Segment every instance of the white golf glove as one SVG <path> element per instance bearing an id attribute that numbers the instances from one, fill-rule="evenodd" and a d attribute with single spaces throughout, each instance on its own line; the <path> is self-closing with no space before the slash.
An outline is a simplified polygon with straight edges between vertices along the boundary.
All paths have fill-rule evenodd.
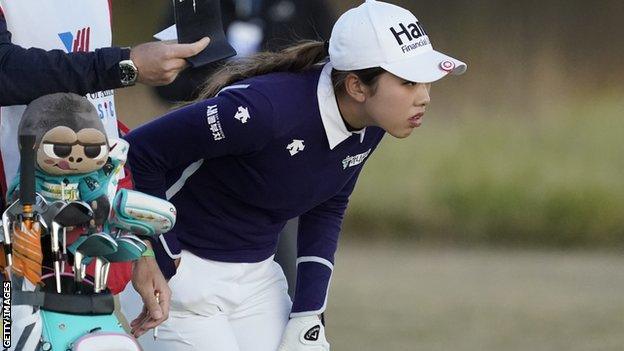
<path id="1" fill-rule="evenodd" d="M 282 338 L 278 351 L 330 351 L 330 346 L 326 339 L 324 327 L 318 315 L 312 316 L 296 317 L 289 320 Z"/>

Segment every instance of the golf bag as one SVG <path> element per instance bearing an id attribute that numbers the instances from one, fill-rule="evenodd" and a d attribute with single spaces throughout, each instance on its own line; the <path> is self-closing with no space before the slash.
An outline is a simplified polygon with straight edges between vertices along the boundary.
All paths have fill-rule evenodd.
<path id="1" fill-rule="evenodd" d="M 175 222 L 175 207 L 166 201 L 132 191 L 121 191 L 114 211 L 120 220 L 110 220 L 101 227 L 94 225 L 94 210 L 86 202 L 58 200 L 48 203 L 46 199 L 35 192 L 34 160 L 35 138 L 29 138 L 27 146 L 20 149 L 29 151 L 30 155 L 22 154 L 21 175 L 25 180 L 20 179 L 20 199 L 16 201 L 2 214 L 2 235 L 5 258 L 4 268 L 8 279 L 15 282 L 27 280 L 34 289 L 22 289 L 23 284 L 14 284 L 12 305 L 21 307 L 25 314 L 13 318 L 30 317 L 39 328 L 24 329 L 30 351 L 34 343 L 37 351 L 61 350 L 66 351 L 141 351 L 134 337 L 126 334 L 114 313 L 113 296 L 107 288 L 108 272 L 111 263 L 132 261 L 140 258 L 147 248 L 145 243 L 133 233 L 145 235 L 159 234 L 170 229 Z M 66 239 L 66 230 L 73 227 L 81 229 L 82 234 L 70 246 Z M 95 261 L 95 272 L 93 277 L 86 276 L 86 265 L 91 261 Z M 12 347 L 23 350 L 21 335 Z M 73 268 L 73 273 L 66 272 L 64 263 Z M 46 274 L 46 269 L 54 272 Z"/>
<path id="2" fill-rule="evenodd" d="M 39 287 L 34 291 L 14 291 L 13 305 L 27 305 L 39 310 L 39 317 L 42 324 L 41 336 L 35 351 L 61 350 L 66 351 L 106 351 L 110 350 L 121 351 L 140 351 L 141 349 L 134 338 L 126 333 L 113 313 L 114 309 L 113 295 L 106 291 L 96 294 L 93 290 L 93 284 L 88 280 L 83 281 L 84 286 L 80 288 L 80 295 L 75 290 L 75 285 L 71 274 L 66 273 L 61 276 L 63 294 L 59 294 L 50 287 L 54 286 L 55 280 L 52 274 L 45 275 L 43 279 L 44 285 Z"/>

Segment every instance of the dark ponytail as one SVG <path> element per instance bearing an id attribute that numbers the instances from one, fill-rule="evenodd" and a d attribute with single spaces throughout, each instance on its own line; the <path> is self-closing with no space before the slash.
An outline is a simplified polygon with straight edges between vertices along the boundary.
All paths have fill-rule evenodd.
<path id="1" fill-rule="evenodd" d="M 213 97 L 223 88 L 239 81 L 255 76 L 276 72 L 299 72 L 307 70 L 317 64 L 326 60 L 328 56 L 327 47 L 325 42 L 317 41 L 301 41 L 294 45 L 277 52 L 261 52 L 244 58 L 232 60 L 225 63 L 222 67 L 209 77 L 202 90 L 197 100 L 201 100 Z"/>
<path id="2" fill-rule="evenodd" d="M 252 77 L 275 72 L 299 72 L 307 70 L 319 63 L 326 61 L 328 57 L 328 42 L 314 41 L 301 41 L 278 52 L 262 52 L 243 58 L 229 61 L 208 78 L 196 101 L 207 99 L 215 96 L 221 89 L 239 81 Z M 385 70 L 378 67 L 352 71 L 332 70 L 332 84 L 337 95 L 345 93 L 345 79 L 350 74 L 355 74 L 365 84 L 373 87 L 373 93 L 378 78 Z"/>

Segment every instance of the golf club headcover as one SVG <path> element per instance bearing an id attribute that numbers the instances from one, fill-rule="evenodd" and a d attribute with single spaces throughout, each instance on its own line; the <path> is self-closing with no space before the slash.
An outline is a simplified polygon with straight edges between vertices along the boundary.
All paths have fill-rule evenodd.
<path id="1" fill-rule="evenodd" d="M 39 222 L 34 222 L 31 228 L 27 228 L 18 223 L 14 224 L 13 237 L 13 264 L 12 269 L 14 273 L 25 278 L 35 285 L 41 282 L 43 256 L 40 238 L 41 236 L 41 228 Z"/>
<path id="2" fill-rule="evenodd" d="M 313 316 L 292 317 L 288 322 L 281 341 L 278 351 L 330 351 L 330 346 L 326 339 L 324 327 L 319 316 L 317 315 L 311 315 Z"/>
<path id="3" fill-rule="evenodd" d="M 111 226 L 127 231 L 140 236 L 155 236 L 167 232 L 174 226 L 176 218 L 176 210 L 174 205 L 167 201 L 159 198 L 136 191 L 127 189 L 120 189 L 117 194 L 114 200 L 111 218 L 109 222 Z"/>

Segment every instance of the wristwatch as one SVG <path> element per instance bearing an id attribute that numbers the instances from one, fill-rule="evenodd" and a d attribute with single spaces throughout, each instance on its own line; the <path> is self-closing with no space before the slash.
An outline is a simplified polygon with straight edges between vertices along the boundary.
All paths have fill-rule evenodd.
<path id="1" fill-rule="evenodd" d="M 128 59 L 119 62 L 120 74 L 120 81 L 123 86 L 131 86 L 135 84 L 138 77 L 138 70 L 136 66 L 132 60 Z"/>

